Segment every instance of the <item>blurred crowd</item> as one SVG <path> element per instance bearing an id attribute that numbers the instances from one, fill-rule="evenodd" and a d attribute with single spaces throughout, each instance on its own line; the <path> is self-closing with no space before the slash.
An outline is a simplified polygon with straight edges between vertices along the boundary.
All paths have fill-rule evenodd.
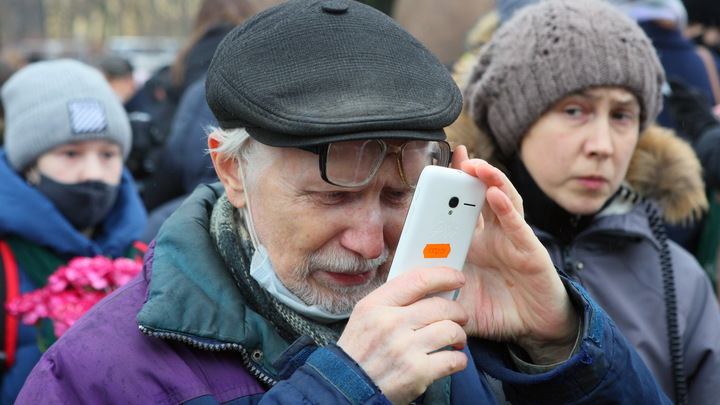
<path id="1" fill-rule="evenodd" d="M 649 39 L 657 57 L 630 53 L 625 47 L 597 38 L 586 39 L 558 23 L 541 34 L 583 50 L 573 54 L 539 44 L 512 22 L 521 17 L 533 21 L 525 8 L 554 0 L 498 0 L 462 38 L 464 53 L 446 66 L 462 93 L 464 104 L 458 119 L 444 129 L 451 147 L 466 146 L 470 158 L 480 158 L 501 169 L 523 197 L 525 218 L 549 253 L 559 271 L 582 286 L 612 318 L 642 358 L 666 395 L 678 403 L 705 404 L 720 403 L 720 325 L 715 317 L 720 272 L 720 2 L 709 0 L 604 0 L 637 25 L 639 38 L 622 37 L 621 42 Z M 131 61 L 117 54 L 101 54 L 91 60 L 27 60 L 23 66 L 0 61 L 0 246 L 5 302 L 43 287 L 57 268 L 77 257 L 125 257 L 140 262 L 162 226 L 200 185 L 220 181 L 208 149 L 208 135 L 220 124 L 207 102 L 206 79 L 214 54 L 230 31 L 264 9 L 251 0 L 202 0 L 192 30 L 172 64 L 162 67 L 140 84 Z M 613 107 L 612 120 L 636 113 L 641 136 L 627 148 L 627 166 L 619 171 L 617 188 L 595 207 L 585 201 L 575 202 L 553 193 L 548 159 L 561 149 L 573 149 L 573 140 L 531 142 L 544 134 L 534 130 L 557 110 L 576 117 L 600 115 L 602 97 L 627 97 L 637 100 L 638 111 Z M 13 404 L 26 379 L 47 348 L 58 338 L 42 319 L 30 326 L 9 315 L 5 316 L 0 404 Z M 626 63 L 627 81 L 607 77 L 616 64 Z M 564 87 L 583 68 L 592 79 L 579 78 L 577 88 Z M 648 84 L 661 77 L 661 92 L 655 97 Z"/>

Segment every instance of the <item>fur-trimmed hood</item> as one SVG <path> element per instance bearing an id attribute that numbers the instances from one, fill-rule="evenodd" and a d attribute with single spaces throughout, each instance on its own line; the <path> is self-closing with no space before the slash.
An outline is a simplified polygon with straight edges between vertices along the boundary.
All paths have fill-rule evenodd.
<path id="1" fill-rule="evenodd" d="M 665 221 L 671 224 L 686 223 L 699 220 L 708 207 L 701 165 L 692 147 L 685 141 L 676 135 L 674 131 L 656 125 L 652 125 L 643 132 L 634 154 L 625 179 L 637 192 L 646 197 L 658 201 L 663 209 Z M 454 123 L 446 129 L 449 143 L 454 147 L 458 145 L 466 145 L 470 157 L 482 158 L 504 170 L 492 139 L 478 129 L 465 109 Z"/>

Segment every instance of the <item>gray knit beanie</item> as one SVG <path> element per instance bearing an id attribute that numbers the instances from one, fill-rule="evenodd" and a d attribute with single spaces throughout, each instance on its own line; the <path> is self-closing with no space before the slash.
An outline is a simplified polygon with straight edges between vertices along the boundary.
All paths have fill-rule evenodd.
<path id="1" fill-rule="evenodd" d="M 19 70 L 2 86 L 1 94 L 5 112 L 5 143 L 7 158 L 12 168 L 18 172 L 22 172 L 35 162 L 40 155 L 64 144 L 90 140 L 108 140 L 120 145 L 124 158 L 129 154 L 131 147 L 131 129 L 127 115 L 119 99 L 103 76 L 97 69 L 75 60 L 61 59 L 33 63 Z"/>
<path id="2" fill-rule="evenodd" d="M 664 82 L 664 72 L 651 42 L 637 24 L 612 6 L 604 2 L 595 0 L 549 0 L 523 8 L 498 29 L 484 49 L 463 90 L 469 113 L 476 125 L 493 138 L 503 155 L 509 156 L 516 151 L 522 137 L 542 114 L 567 95 L 589 88 L 605 86 L 623 87 L 635 94 L 641 105 L 641 130 L 654 121 L 662 106 L 661 86 Z"/>

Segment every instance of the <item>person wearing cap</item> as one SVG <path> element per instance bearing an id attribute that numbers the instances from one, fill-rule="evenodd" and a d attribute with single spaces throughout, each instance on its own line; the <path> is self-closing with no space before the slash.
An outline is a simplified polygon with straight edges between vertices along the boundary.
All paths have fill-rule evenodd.
<path id="1" fill-rule="evenodd" d="M 120 102 L 100 72 L 94 68 L 75 60 L 63 59 L 33 63 L 15 72 L 2 87 L 1 94 L 6 113 L 5 144 L 0 151 L 0 246 L 2 250 L 3 290 L 8 292 L 3 299 L 9 299 L 18 293 L 26 293 L 46 285 L 48 276 L 75 257 L 109 256 L 141 258 L 142 254 L 134 245 L 144 228 L 146 214 L 129 173 L 123 169 L 123 162 L 130 150 L 131 134 L 127 116 Z M 11 404 L 41 354 L 38 339 L 52 343 L 54 335 L 45 336 L 45 330 L 22 324 L 3 316 L 4 325 L 3 366 L 0 404 Z"/>
<path id="2" fill-rule="evenodd" d="M 524 216 L 550 254 L 555 265 L 584 288 L 612 318 L 640 354 L 668 396 L 678 403 L 715 404 L 720 400 L 720 310 L 707 277 L 691 254 L 667 238 L 663 224 L 663 208 L 689 190 L 704 196 L 703 187 L 687 186 L 700 180 L 700 165 L 690 146 L 664 130 L 647 130 L 662 106 L 661 88 L 666 78 L 651 42 L 635 22 L 605 2 L 596 1 L 551 0 L 525 7 L 499 28 L 480 54 L 463 89 L 467 111 L 482 135 L 493 148 L 488 159 L 501 163 L 524 202 Z"/>
<path id="3" fill-rule="evenodd" d="M 128 59 L 116 54 L 108 54 L 102 56 L 97 63 L 97 67 L 102 73 L 111 86 L 111 87 L 124 105 L 134 96 L 137 90 L 137 84 L 133 76 L 134 68 Z"/>
<path id="4" fill-rule="evenodd" d="M 442 63 L 425 47 L 385 14 L 354 0 L 290 0 L 256 15 L 230 32 L 216 51 L 206 79 L 207 101 L 218 123 L 209 136 L 208 146 L 220 183 L 200 186 L 165 223 L 147 252 L 144 273 L 96 306 L 46 352 L 19 396 L 17 404 L 144 403 L 184 404 L 199 403 L 365 404 L 410 403 L 441 404 L 498 403 L 485 372 L 506 385 L 500 395 L 521 403 L 599 403 L 611 397 L 627 403 L 669 403 L 643 363 L 599 307 L 575 284 L 564 282 L 522 216 L 521 200 L 504 175 L 483 161 L 469 160 L 463 146 L 451 153 L 442 129 L 456 118 L 463 104 L 460 92 Z M 477 230 L 463 273 L 449 268 L 419 269 L 385 282 L 420 168 L 432 163 L 445 166 L 451 164 L 489 185 L 482 224 Z M 458 301 L 424 297 L 429 293 L 461 288 Z"/>

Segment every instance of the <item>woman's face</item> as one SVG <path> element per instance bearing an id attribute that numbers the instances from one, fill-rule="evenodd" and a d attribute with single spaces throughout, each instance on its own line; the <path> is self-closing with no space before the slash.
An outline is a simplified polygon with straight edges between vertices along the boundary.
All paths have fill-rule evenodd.
<path id="1" fill-rule="evenodd" d="M 120 146 L 114 143 L 103 140 L 92 140 L 62 145 L 41 155 L 36 167 L 40 173 L 60 183 L 71 184 L 92 180 L 101 181 L 110 185 L 116 185 L 120 183 L 123 165 L 123 158 Z"/>
<path id="2" fill-rule="evenodd" d="M 619 187 L 625 176 L 639 137 L 640 115 L 640 106 L 636 97 L 627 90 L 613 87 L 602 87 L 590 89 L 568 96 L 557 103 L 538 119 L 521 141 L 520 148 L 520 157 L 532 177 L 544 193 L 570 213 L 581 215 L 596 213 Z"/>

